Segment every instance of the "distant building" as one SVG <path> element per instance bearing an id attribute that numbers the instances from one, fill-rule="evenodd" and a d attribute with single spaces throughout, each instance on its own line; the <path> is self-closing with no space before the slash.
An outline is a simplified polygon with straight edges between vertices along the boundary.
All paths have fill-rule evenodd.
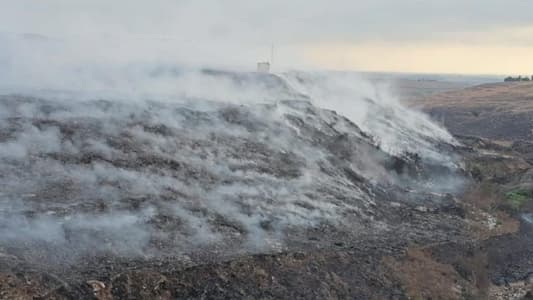
<path id="1" fill-rule="evenodd" d="M 270 61 L 267 60 L 267 61 L 258 62 L 257 65 L 257 72 L 262 73 L 270 73 L 271 68 L 273 67 L 274 61 L 274 44 L 272 44 L 270 55 Z"/>
<path id="2" fill-rule="evenodd" d="M 270 71 L 270 63 L 268 62 L 259 62 L 257 65 L 257 72 L 264 73 L 269 73 Z"/>

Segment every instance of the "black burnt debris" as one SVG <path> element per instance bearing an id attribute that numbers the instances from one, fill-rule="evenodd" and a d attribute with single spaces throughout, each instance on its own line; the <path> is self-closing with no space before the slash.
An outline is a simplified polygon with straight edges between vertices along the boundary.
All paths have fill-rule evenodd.
<path id="1" fill-rule="evenodd" d="M 430 170 L 416 155 L 392 156 L 376 147 L 373 140 L 347 119 L 333 112 L 316 108 L 308 102 L 283 101 L 274 105 L 241 106 L 211 103 L 206 111 L 189 106 L 155 103 L 140 104 L 110 103 L 105 101 L 76 103 L 5 96 L 1 104 L 10 114 L 4 121 L 1 139 L 4 146 L 2 185 L 3 216 L 3 258 L 9 260 L 13 257 L 59 278 L 90 294 L 83 285 L 86 280 L 101 280 L 103 284 L 92 284 L 93 288 L 104 289 L 103 277 L 119 274 L 140 260 L 149 270 L 162 259 L 168 262 L 156 270 L 161 273 L 236 259 L 263 252 L 275 255 L 297 251 L 323 251 L 333 246 L 343 248 L 376 243 L 376 248 L 385 249 L 420 240 L 438 240 L 450 234 L 449 227 L 459 231 L 460 218 L 453 215 L 425 215 L 413 209 L 427 198 L 445 198 L 410 186 L 430 177 L 423 173 Z M 403 238 L 393 243 L 388 239 L 403 232 Z M 459 170 L 449 169 L 442 176 L 454 176 Z M 389 204 L 393 200 L 403 203 L 398 208 Z M 92 274 L 98 278 L 84 278 L 78 274 Z M 406 213 L 411 221 L 397 217 Z M 435 228 L 431 234 L 423 234 L 430 227 Z M 18 145 L 25 137 L 31 142 Z M 351 131 L 338 131 L 339 125 Z M 376 172 L 371 178 L 363 172 Z M 439 206 L 439 201 L 432 201 L 431 205 Z M 447 224 L 439 230 L 439 223 Z"/>
<path id="2" fill-rule="evenodd" d="M 528 145 L 520 142 L 508 147 L 475 137 L 459 137 L 462 144 L 427 138 L 417 153 L 413 144 L 405 147 L 410 151 L 397 151 L 337 112 L 316 107 L 308 98 L 242 105 L 200 100 L 180 103 L 151 101 L 69 101 L 45 98 L 10 95 L 1 96 L 0 157 L 0 299 L 323 299 L 407 299 L 411 298 L 482 299 L 496 295 L 526 295 L 533 274 L 529 190 L 530 166 Z M 399 127 L 407 136 L 409 127 Z M 393 110 L 387 118 L 396 118 Z"/>

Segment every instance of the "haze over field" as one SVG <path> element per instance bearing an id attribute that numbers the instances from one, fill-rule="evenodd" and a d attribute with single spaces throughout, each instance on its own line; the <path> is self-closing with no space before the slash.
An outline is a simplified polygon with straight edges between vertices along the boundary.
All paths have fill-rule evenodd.
<path id="1" fill-rule="evenodd" d="M 181 0 L 131 1 L 71 1 L 63 0 L 37 1 L 25 0 L 17 1 L 1 0 L 0 5 L 0 32 L 3 39 L 23 34 L 32 39 L 39 40 L 44 36 L 64 45 L 51 47 L 47 52 L 35 53 L 33 46 L 6 47 L 3 40 L 2 54 L 9 49 L 18 55 L 30 51 L 37 61 L 60 62 L 68 51 L 67 59 L 127 61 L 159 61 L 169 59 L 187 64 L 249 68 L 258 60 L 269 59 L 271 42 L 276 44 L 275 66 L 277 70 L 311 68 L 353 70 L 441 73 L 456 73 L 529 74 L 533 68 L 533 21 L 529 12 L 533 10 L 533 2 L 520 0 L 426 1 L 408 0 L 404 1 L 378 0 L 346 1 L 253 1 L 236 0 L 225 2 L 204 0 L 194 1 Z M 0 56 L 0 62 L 7 60 Z"/>
<path id="2" fill-rule="evenodd" d="M 502 82 L 499 73 L 526 74 L 533 70 L 533 22 L 530 16 L 533 5 L 525 1 L 391 1 L 323 1 L 91 0 L 0 1 L 0 299 L 529 299 L 533 294 L 533 203 L 532 82 Z"/>
<path id="3" fill-rule="evenodd" d="M 100 251 L 146 253 L 191 251 L 191 245 L 228 243 L 231 248 L 252 238 L 258 246 L 271 238 L 282 245 L 290 228 L 313 228 L 323 223 L 364 231 L 358 224 L 375 213 L 353 221 L 351 213 L 364 214 L 364 208 L 375 201 L 374 189 L 402 189 L 435 193 L 436 197 L 460 191 L 463 177 L 456 176 L 462 166 L 450 149 L 458 144 L 450 134 L 421 113 L 405 108 L 384 82 L 370 81 L 355 73 L 296 71 L 267 74 L 217 70 L 221 65 L 233 69 L 250 69 L 269 43 L 267 37 L 290 42 L 278 21 L 302 34 L 293 41 L 299 45 L 283 59 L 291 58 L 331 34 L 327 31 L 317 31 L 315 36 L 298 28 L 303 14 L 284 21 L 266 19 L 263 13 L 276 13 L 272 2 L 258 11 L 258 6 L 239 1 L 223 6 L 214 2 L 170 1 L 116 3 L 51 1 L 50 6 L 28 1 L 23 3 L 6 3 L 0 17 L 5 17 L 0 58 L 3 67 L 0 77 L 1 98 L 0 167 L 10 171 L 1 176 L 0 210 L 4 215 L 0 232 L 2 242 L 28 252 L 28 258 L 33 259 L 33 248 L 24 248 L 27 242 L 43 242 L 50 255 L 67 254 L 57 248 L 72 248 L 74 256 L 85 254 L 90 243 L 95 244 L 92 255 Z M 220 230 L 220 218 L 232 224 L 244 238 L 238 244 L 229 233 Z M 174 236 L 159 224 L 161 218 L 168 218 L 180 224 Z M 314 4 L 303 15 L 317 13 L 326 7 Z M 301 67 L 315 62 L 306 59 L 291 66 Z M 290 4 L 284 14 L 297 11 L 297 6 Z M 369 223 L 388 231 L 385 223 Z M 347 153 L 341 152 L 337 143 L 345 144 Z M 414 193 L 409 201 L 419 201 Z"/>

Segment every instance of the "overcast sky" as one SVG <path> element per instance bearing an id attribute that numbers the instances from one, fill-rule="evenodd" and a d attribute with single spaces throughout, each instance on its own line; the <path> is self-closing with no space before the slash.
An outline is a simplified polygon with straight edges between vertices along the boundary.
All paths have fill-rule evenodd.
<path id="1" fill-rule="evenodd" d="M 125 60 L 170 60 L 182 63 L 233 66 L 241 68 L 253 68 L 256 61 L 269 59 L 271 42 L 275 44 L 275 66 L 279 69 L 316 68 L 379 71 L 497 74 L 533 74 L 533 1 L 525 0 L 340 0 L 336 1 L 300 0 L 116 0 L 0 0 L 0 34 L 13 37 L 22 34 L 39 34 L 64 45 L 71 52 L 85 58 L 92 55 Z"/>

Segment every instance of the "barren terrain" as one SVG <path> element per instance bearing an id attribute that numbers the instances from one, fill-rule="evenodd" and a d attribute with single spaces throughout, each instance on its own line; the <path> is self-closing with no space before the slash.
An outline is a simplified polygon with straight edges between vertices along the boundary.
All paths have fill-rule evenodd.
<path id="1" fill-rule="evenodd" d="M 195 99 L 178 103 L 152 101 L 135 103 L 94 100 L 72 101 L 7 94 L 0 98 L 2 125 L 0 132 L 2 175 L 0 201 L 0 299 L 531 299 L 533 276 L 533 193 L 532 146 L 518 134 L 511 143 L 497 143 L 468 129 L 467 117 L 455 126 L 445 123 L 457 138 L 452 138 L 424 117 L 378 95 L 359 102 L 371 118 L 345 118 L 346 112 L 318 107 L 312 88 L 325 84 L 320 77 L 298 74 L 285 77 L 229 74 L 240 88 L 260 83 L 269 91 L 276 90 L 276 102 L 240 105 Z M 432 96 L 425 102 L 427 110 L 440 109 L 446 120 L 453 107 L 485 107 L 475 91 L 489 89 L 484 86 Z M 528 84 L 507 87 L 517 98 L 512 109 L 489 103 L 502 119 L 512 116 L 519 104 L 530 107 L 517 90 L 529 90 Z M 291 92 L 287 83 L 310 85 L 306 93 Z M 436 100 L 458 95 L 451 103 Z M 481 114 L 480 124 L 493 120 Z M 208 71 L 207 76 L 229 76 Z M 327 88 L 344 86 L 328 82 Z"/>
<path id="2" fill-rule="evenodd" d="M 533 82 L 507 82 L 501 83 L 487 84 L 420 97 L 411 97 L 411 104 L 420 107 L 431 115 L 434 119 L 439 121 L 455 135 L 473 135 L 491 139 L 510 142 L 518 140 L 530 140 L 533 136 Z"/>

